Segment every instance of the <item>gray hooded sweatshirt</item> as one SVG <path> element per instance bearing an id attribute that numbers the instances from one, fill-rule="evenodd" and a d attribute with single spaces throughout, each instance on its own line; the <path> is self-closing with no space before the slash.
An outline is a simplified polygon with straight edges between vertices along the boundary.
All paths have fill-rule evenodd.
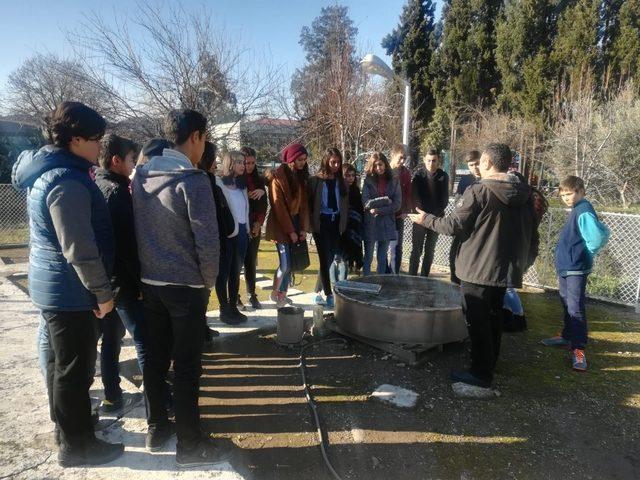
<path id="1" fill-rule="evenodd" d="M 214 286 L 218 270 L 220 248 L 215 206 L 211 184 L 206 173 L 193 167 L 188 158 L 176 150 L 164 149 L 162 156 L 154 157 L 146 164 L 137 169 L 132 185 L 132 193 L 137 241 L 141 267 L 142 282 L 154 285 L 182 285 L 198 288 Z"/>

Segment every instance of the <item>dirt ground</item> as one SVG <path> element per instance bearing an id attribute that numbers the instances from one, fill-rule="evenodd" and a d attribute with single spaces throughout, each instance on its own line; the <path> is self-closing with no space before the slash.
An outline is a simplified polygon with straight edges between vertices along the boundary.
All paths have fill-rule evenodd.
<path id="1" fill-rule="evenodd" d="M 352 342 L 346 347 L 334 344 L 319 345 L 308 352 L 308 376 L 324 427 L 329 433 L 329 455 L 336 470 L 345 479 L 574 479 L 640 479 L 640 377 L 640 324 L 637 316 L 627 309 L 598 304 L 588 305 L 591 321 L 590 371 L 583 375 L 570 370 L 567 352 L 546 349 L 538 343 L 544 333 L 553 334 L 559 311 L 555 294 L 523 294 L 530 325 L 529 332 L 505 335 L 496 380 L 501 396 L 492 400 L 460 400 L 453 396 L 448 379 L 449 369 L 465 364 L 467 345 L 450 346 L 442 352 L 431 351 L 424 367 L 411 368 L 373 348 Z M 311 414 L 301 386 L 298 352 L 275 346 L 273 333 L 229 339 L 204 355 L 201 402 L 205 428 L 217 436 L 230 438 L 237 446 L 232 465 L 247 478 L 264 479 L 332 478 L 323 462 Z M 384 382 L 419 392 L 418 406 L 408 411 L 368 398 L 372 391 Z"/>
<path id="2" fill-rule="evenodd" d="M 431 351 L 423 367 L 409 367 L 385 353 L 352 341 L 345 347 L 327 342 L 312 348 L 307 352 L 308 378 L 329 443 L 329 457 L 342 479 L 492 479 L 640 479 L 640 317 L 630 309 L 589 301 L 587 310 L 591 334 L 588 349 L 589 372 L 582 374 L 571 371 L 567 352 L 547 349 L 538 342 L 559 330 L 561 315 L 557 293 L 522 293 L 529 326 L 528 332 L 505 335 L 495 382 L 502 396 L 491 400 L 460 400 L 453 396 L 448 377 L 449 371 L 467 362 L 467 345 L 452 345 L 441 351 Z M 248 479 L 332 479 L 322 459 L 313 420 L 300 383 L 299 352 L 276 346 L 273 331 L 219 340 L 204 354 L 200 402 L 204 428 L 215 436 L 228 438 L 235 444 L 231 465 Z M 420 395 L 415 409 L 402 409 L 368 398 L 375 388 L 386 383 L 413 390 Z M 1 251 L 5 264 L 24 261 L 25 251 Z M 309 291 L 315 282 L 315 271 L 306 274 L 300 288 Z M 133 360 L 122 366 L 122 374 L 130 378 L 136 370 Z M 274 272 L 265 259 L 261 265 L 266 275 Z M 272 252 L 265 248 L 265 257 L 272 260 Z M 260 291 L 261 299 L 269 292 Z"/>

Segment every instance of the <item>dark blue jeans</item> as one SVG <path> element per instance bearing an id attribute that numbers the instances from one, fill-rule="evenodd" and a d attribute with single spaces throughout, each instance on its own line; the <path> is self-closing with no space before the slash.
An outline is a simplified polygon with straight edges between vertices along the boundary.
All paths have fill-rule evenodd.
<path id="1" fill-rule="evenodd" d="M 120 385 L 119 357 L 121 349 L 121 343 L 125 333 L 125 328 L 116 310 L 113 310 L 102 319 L 100 319 L 100 329 L 102 336 L 100 355 L 101 378 L 103 383 L 105 399 L 112 402 L 119 400 L 122 396 L 122 392 Z"/>
<path id="2" fill-rule="evenodd" d="M 226 304 L 237 305 L 240 280 L 240 272 L 244 262 L 248 245 L 248 236 L 246 224 L 239 224 L 237 235 L 231 238 L 226 239 L 225 256 L 220 258 L 220 266 L 215 288 L 218 299 L 221 306 Z"/>
<path id="3" fill-rule="evenodd" d="M 585 349 L 587 342 L 587 321 L 585 307 L 585 294 L 587 279 L 587 275 L 571 275 L 565 277 L 559 276 L 559 292 L 563 308 L 564 318 L 564 326 L 562 334 L 563 338 L 570 341 L 572 349 Z"/>
<path id="4" fill-rule="evenodd" d="M 126 329 L 132 337 L 136 351 L 137 360 L 141 372 L 143 372 L 146 350 L 145 346 L 146 342 L 146 326 L 144 314 L 143 301 L 134 294 L 121 293 L 116 299 L 116 310 Z"/>

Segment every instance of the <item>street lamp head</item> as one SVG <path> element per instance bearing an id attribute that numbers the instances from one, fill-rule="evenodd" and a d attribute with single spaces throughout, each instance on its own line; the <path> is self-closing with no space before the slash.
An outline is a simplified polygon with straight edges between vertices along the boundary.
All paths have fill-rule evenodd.
<path id="1" fill-rule="evenodd" d="M 363 71 L 369 74 L 374 74 L 379 75 L 388 79 L 394 79 L 394 73 L 392 69 L 381 59 L 375 55 L 371 54 L 367 54 L 360 62 L 361 67 Z"/>

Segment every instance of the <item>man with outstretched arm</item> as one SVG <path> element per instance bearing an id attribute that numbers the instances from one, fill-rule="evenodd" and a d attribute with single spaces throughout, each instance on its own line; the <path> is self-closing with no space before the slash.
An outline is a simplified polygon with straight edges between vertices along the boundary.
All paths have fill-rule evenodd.
<path id="1" fill-rule="evenodd" d="M 463 309 L 465 313 L 471 342 L 471 365 L 468 371 L 453 371 L 451 377 L 453 381 L 488 388 L 492 384 L 495 365 L 499 355 L 502 330 L 501 312 L 506 286 L 521 287 L 523 274 L 533 262 L 537 254 L 538 240 L 531 188 L 508 170 L 511 160 L 511 150 L 507 145 L 494 143 L 487 146 L 480 159 L 480 172 L 481 180 L 468 187 L 450 214 L 445 217 L 440 217 L 420 211 L 410 216 L 413 221 L 429 229 L 445 235 L 459 235 L 461 243 L 455 262 L 457 275 L 461 281 Z"/>

